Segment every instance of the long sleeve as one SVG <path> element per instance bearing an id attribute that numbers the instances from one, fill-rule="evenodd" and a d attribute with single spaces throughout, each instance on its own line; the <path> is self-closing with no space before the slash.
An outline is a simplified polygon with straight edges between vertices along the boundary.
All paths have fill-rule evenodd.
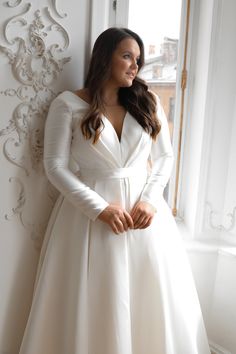
<path id="1" fill-rule="evenodd" d="M 91 219 L 95 220 L 100 213 L 108 206 L 108 203 L 99 195 L 80 180 L 69 168 L 71 141 L 72 143 L 72 112 L 69 106 L 64 101 L 57 97 L 51 104 L 45 126 L 44 149 L 44 165 L 47 176 L 49 180 L 74 206 L 78 208 Z"/>
<path id="2" fill-rule="evenodd" d="M 143 190 L 140 200 L 145 201 L 150 203 L 158 209 L 158 202 L 163 193 L 164 189 L 167 184 L 171 174 L 173 163 L 173 152 L 172 148 L 167 120 L 162 106 L 161 106 L 159 98 L 156 95 L 157 103 L 157 116 L 161 123 L 161 130 L 158 135 L 155 141 L 152 142 L 151 157 L 151 172 L 146 184 Z"/>

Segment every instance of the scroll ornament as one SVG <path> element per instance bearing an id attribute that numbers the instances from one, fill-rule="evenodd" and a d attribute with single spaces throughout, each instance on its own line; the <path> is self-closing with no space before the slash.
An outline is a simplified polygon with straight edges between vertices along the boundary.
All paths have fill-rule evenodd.
<path id="1" fill-rule="evenodd" d="M 51 100 L 56 97 L 57 93 L 53 91 L 53 86 L 63 70 L 65 64 L 69 62 L 71 58 L 63 56 L 69 45 L 69 37 L 67 32 L 63 26 L 53 17 L 49 8 L 45 8 L 43 12 L 49 25 L 46 27 L 43 21 L 41 10 L 35 10 L 32 22 L 28 23 L 25 15 L 30 12 L 32 5 L 28 2 L 19 14 L 12 17 L 6 22 L 3 30 L 4 37 L 7 45 L 0 45 L 0 51 L 8 58 L 14 80 L 19 84 L 17 88 L 10 88 L 0 91 L 0 94 L 11 98 L 13 97 L 18 98 L 19 102 L 13 111 L 12 116 L 5 127 L 0 130 L 0 138 L 4 139 L 3 146 L 3 153 L 6 159 L 12 164 L 18 167 L 25 175 L 24 181 L 19 177 L 10 177 L 9 182 L 15 182 L 19 186 L 20 190 L 16 205 L 10 214 L 6 214 L 5 218 L 8 220 L 14 215 L 18 215 L 23 226 L 31 232 L 31 236 L 34 240 L 41 237 L 42 232 L 41 222 L 39 227 L 34 223 L 25 222 L 24 212 L 26 203 L 26 180 L 36 173 L 44 174 L 42 161 L 43 151 L 43 140 L 45 119 Z M 9 8 L 17 7 L 21 2 L 12 0 L 7 3 Z M 22 31 L 17 32 L 25 35 L 12 36 L 16 26 L 22 26 Z M 53 1 L 54 11 L 60 19 L 67 14 L 60 15 L 56 7 L 56 1 Z M 58 41 L 52 43 L 51 38 L 55 40 L 58 36 Z M 37 229 L 39 235 L 35 235 Z"/>

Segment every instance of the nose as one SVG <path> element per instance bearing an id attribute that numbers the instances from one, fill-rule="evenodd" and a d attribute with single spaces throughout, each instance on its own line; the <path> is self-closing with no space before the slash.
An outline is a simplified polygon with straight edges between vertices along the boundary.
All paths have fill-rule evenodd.
<path id="1" fill-rule="evenodd" d="M 133 69 L 137 70 L 138 69 L 138 65 L 136 60 L 134 58 L 131 65 L 132 69 Z"/>

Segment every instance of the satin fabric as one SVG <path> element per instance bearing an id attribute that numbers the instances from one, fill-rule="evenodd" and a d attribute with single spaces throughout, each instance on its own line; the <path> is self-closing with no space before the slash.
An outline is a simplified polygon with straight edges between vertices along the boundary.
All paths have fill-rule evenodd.
<path id="1" fill-rule="evenodd" d="M 186 254 L 174 220 L 168 207 L 162 196 L 171 172 L 173 157 L 167 122 L 158 98 L 157 99 L 157 113 L 162 125 L 161 130 L 155 142 L 151 138 L 128 112 L 125 117 L 120 142 L 110 121 L 103 116 L 103 128 L 98 142 L 94 144 L 83 137 L 80 127 L 81 120 L 89 105 L 72 92 L 65 91 L 56 98 L 51 105 L 46 123 L 44 161 L 46 173 L 49 179 L 61 193 L 53 210 L 43 244 L 36 279 L 32 306 L 19 354 L 210 354 L 207 338 L 197 295 Z M 143 230 L 129 230 L 119 235 L 115 235 L 108 226 L 97 218 L 100 212 L 110 203 L 121 203 L 129 212 L 138 200 L 146 201 L 154 205 L 157 211 L 151 226 Z"/>

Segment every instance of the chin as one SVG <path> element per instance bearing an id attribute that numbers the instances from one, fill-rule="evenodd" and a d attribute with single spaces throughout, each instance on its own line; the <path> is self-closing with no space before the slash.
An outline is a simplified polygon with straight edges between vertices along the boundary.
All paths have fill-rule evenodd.
<path id="1" fill-rule="evenodd" d="M 132 81 L 130 80 L 128 81 L 126 81 L 121 84 L 121 87 L 131 87 L 133 83 L 133 79 Z"/>

